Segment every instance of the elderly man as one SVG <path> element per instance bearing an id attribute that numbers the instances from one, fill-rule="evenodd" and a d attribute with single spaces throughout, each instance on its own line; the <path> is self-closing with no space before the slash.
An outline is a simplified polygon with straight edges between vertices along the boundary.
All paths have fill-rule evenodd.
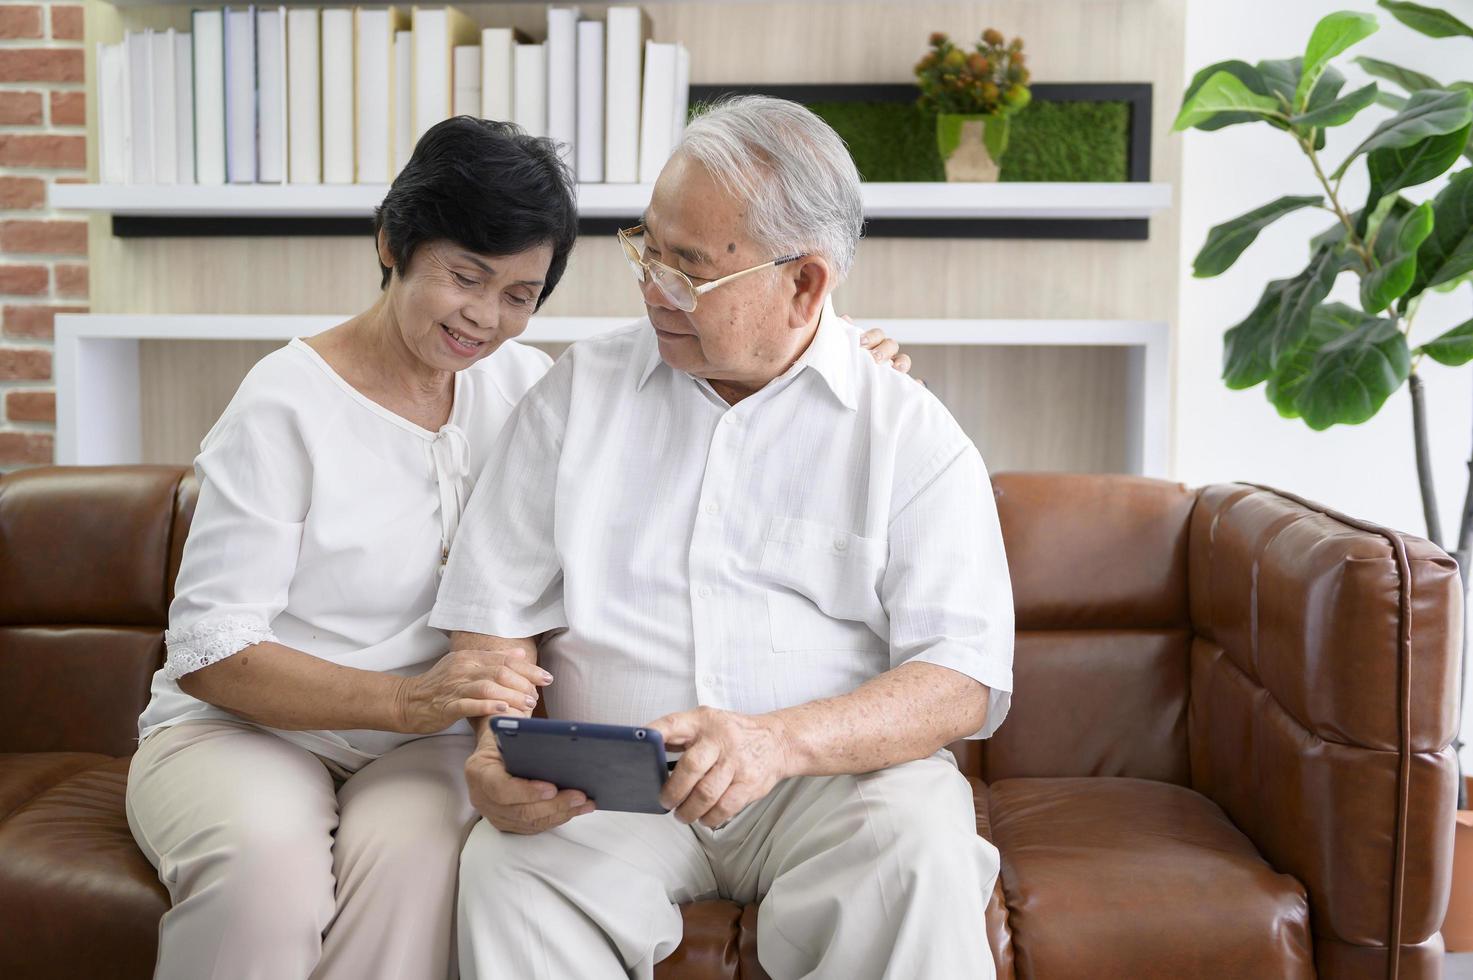
<path id="1" fill-rule="evenodd" d="M 981 457 L 940 403 L 911 379 L 874 363 L 826 301 L 852 263 L 863 220 L 858 177 L 841 139 L 806 108 L 754 96 L 725 103 L 695 120 L 657 182 L 643 225 L 619 234 L 648 309 L 647 321 L 573 346 L 516 410 L 464 516 L 431 623 L 452 631 L 456 648 L 519 649 L 554 675 L 546 696 L 550 717 L 655 727 L 682 756 L 663 793 L 667 816 L 599 811 L 578 792 L 510 777 L 485 729 L 466 770 L 473 800 L 484 817 L 462 852 L 459 936 L 462 971 L 469 977 L 644 977 L 681 942 L 680 903 L 716 896 L 759 904 L 758 957 L 772 977 L 991 977 L 983 909 L 999 868 L 996 850 L 976 834 L 970 788 L 943 747 L 955 738 L 989 736 L 1004 719 L 1010 699 L 1013 626 L 1009 580 L 996 512 Z"/>

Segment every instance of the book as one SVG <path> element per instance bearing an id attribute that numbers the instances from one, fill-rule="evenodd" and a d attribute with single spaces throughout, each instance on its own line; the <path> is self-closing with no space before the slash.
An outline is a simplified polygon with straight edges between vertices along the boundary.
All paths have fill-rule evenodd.
<path id="1" fill-rule="evenodd" d="M 690 62 L 689 50 L 682 44 L 676 43 L 676 68 L 673 95 L 673 109 L 670 140 L 671 152 L 679 145 L 685 129 L 689 112 Z"/>
<path id="2" fill-rule="evenodd" d="M 516 42 L 515 32 L 510 28 L 489 28 L 482 31 L 482 118 L 500 121 L 510 121 L 512 117 L 513 97 L 513 49 Z"/>
<path id="3" fill-rule="evenodd" d="M 176 64 L 176 32 L 172 29 L 149 32 L 151 45 L 150 60 L 153 136 L 153 180 L 155 184 L 171 185 L 177 183 L 178 145 L 177 137 L 175 68 Z"/>
<path id="4" fill-rule="evenodd" d="M 287 177 L 287 28 L 285 7 L 263 7 L 257 11 L 257 100 L 258 182 L 283 184 Z"/>
<path id="5" fill-rule="evenodd" d="M 479 118 L 481 114 L 481 51 L 478 45 L 463 45 L 454 47 L 453 62 L 453 81 L 452 116 L 466 115 Z"/>
<path id="6" fill-rule="evenodd" d="M 650 33 L 649 19 L 639 7 L 616 6 L 608 8 L 606 29 L 605 88 L 605 145 L 604 178 L 606 182 L 633 183 L 639 180 L 640 115 L 644 44 Z"/>
<path id="7" fill-rule="evenodd" d="M 546 71 L 545 47 L 541 44 L 518 44 L 514 46 L 513 116 L 512 121 L 533 137 L 547 136 Z"/>
<path id="8" fill-rule="evenodd" d="M 331 184 L 348 184 L 354 182 L 355 174 L 353 11 L 347 7 L 322 10 L 321 32 L 322 94 L 322 142 L 323 182 Z"/>
<path id="9" fill-rule="evenodd" d="M 154 140 L 152 121 L 152 31 L 147 31 L 127 32 L 124 39 L 128 85 L 129 153 L 127 173 L 127 182 L 134 184 L 154 184 L 153 154 Z"/>
<path id="10" fill-rule="evenodd" d="M 604 87 L 605 76 L 604 57 L 605 34 L 603 22 L 589 20 L 579 22 L 577 35 L 577 139 L 575 144 L 576 172 L 579 181 L 590 183 L 602 182 L 604 178 L 604 114 L 605 110 Z"/>
<path id="11" fill-rule="evenodd" d="M 408 14 L 403 9 L 391 8 L 358 8 L 356 12 L 356 110 L 357 180 L 363 183 L 389 183 L 396 172 L 394 134 L 400 109 L 394 96 L 399 79 L 395 54 L 396 33 L 409 27 Z"/>
<path id="12" fill-rule="evenodd" d="M 394 101 L 393 128 L 395 152 L 394 159 L 394 170 L 396 174 L 408 163 L 415 145 L 413 114 L 413 41 L 412 31 L 399 31 L 395 33 L 394 50 Z"/>
<path id="13" fill-rule="evenodd" d="M 671 139 L 677 64 L 676 45 L 649 40 L 645 45 L 639 153 L 639 182 L 649 184 L 655 181 L 673 149 Z"/>
<path id="14" fill-rule="evenodd" d="M 96 47 L 98 105 L 97 109 L 99 178 L 105 184 L 122 184 L 127 182 L 129 169 L 129 122 L 127 112 L 129 98 L 124 43 L 106 44 L 99 42 Z"/>
<path id="15" fill-rule="evenodd" d="M 255 23 L 254 6 L 243 9 L 226 7 L 224 11 L 225 131 L 226 180 L 231 183 L 253 183 L 257 180 Z"/>
<path id="16" fill-rule="evenodd" d="M 176 175 L 177 182 L 181 184 L 196 184 L 196 171 L 194 129 L 193 47 L 191 34 L 180 33 L 175 36 L 175 87 L 176 91 L 175 116 L 177 160 Z"/>
<path id="17" fill-rule="evenodd" d="M 294 184 L 317 184 L 322 182 L 321 72 L 320 47 L 320 11 L 316 8 L 293 8 L 287 13 L 288 140 L 289 158 L 287 180 Z"/>
<path id="18" fill-rule="evenodd" d="M 549 7 L 547 11 L 547 37 L 544 54 L 547 72 L 546 91 L 547 134 L 558 146 L 560 157 L 571 167 L 576 167 L 577 117 L 577 39 L 578 9 L 570 7 Z"/>
<path id="19" fill-rule="evenodd" d="M 226 181 L 225 148 L 225 85 L 224 81 L 223 10 L 195 10 L 192 15 L 192 34 L 194 89 L 194 137 L 196 160 L 196 179 L 199 184 L 220 185 Z"/>
<path id="20" fill-rule="evenodd" d="M 453 94 L 453 50 L 455 46 L 474 44 L 480 35 L 475 26 L 462 12 L 452 7 L 414 7 L 412 19 L 414 60 L 413 65 L 413 92 L 414 114 L 413 137 L 416 142 L 427 129 L 450 116 Z"/>

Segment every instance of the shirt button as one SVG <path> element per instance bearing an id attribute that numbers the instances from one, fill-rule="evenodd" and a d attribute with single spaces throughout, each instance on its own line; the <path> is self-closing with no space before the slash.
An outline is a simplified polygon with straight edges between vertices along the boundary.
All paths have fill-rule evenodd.
<path id="1" fill-rule="evenodd" d="M 720 505 L 714 501 L 707 503 L 705 509 L 708 514 L 717 514 L 720 510 Z"/>
<path id="2" fill-rule="evenodd" d="M 834 548 L 839 551 L 843 551 L 847 550 L 849 543 L 847 539 L 842 537 L 835 537 L 833 544 Z"/>
<path id="3" fill-rule="evenodd" d="M 698 595 L 704 599 L 709 599 L 712 595 L 712 589 L 708 586 L 704 586 L 699 589 Z"/>
<path id="4" fill-rule="evenodd" d="M 729 412 L 723 417 L 726 423 L 733 425 L 739 425 L 741 420 L 735 413 Z"/>
<path id="5" fill-rule="evenodd" d="M 716 688 L 719 684 L 718 678 L 713 674 L 707 673 L 701 679 L 704 686 L 711 688 Z"/>

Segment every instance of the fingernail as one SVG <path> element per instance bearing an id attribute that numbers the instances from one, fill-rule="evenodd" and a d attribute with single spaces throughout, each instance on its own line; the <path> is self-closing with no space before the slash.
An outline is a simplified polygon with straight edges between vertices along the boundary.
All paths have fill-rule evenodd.
<path id="1" fill-rule="evenodd" d="M 545 683 L 551 683 L 553 680 L 553 676 L 545 670 L 540 672 L 540 679 Z"/>
<path id="2" fill-rule="evenodd" d="M 549 800 L 553 798 L 557 795 L 557 788 L 550 786 L 545 786 L 540 793 L 540 798 L 544 800 Z"/>
<path id="3" fill-rule="evenodd" d="M 530 708 L 535 707 L 537 703 L 537 699 L 529 694 L 524 699 L 526 706 Z"/>
<path id="4" fill-rule="evenodd" d="M 595 811 L 597 807 L 591 801 L 581 807 L 576 812 L 577 815 L 585 815 Z"/>
<path id="5" fill-rule="evenodd" d="M 587 800 L 586 796 L 580 793 L 575 793 L 569 798 L 570 805 L 575 807 L 583 805 Z"/>

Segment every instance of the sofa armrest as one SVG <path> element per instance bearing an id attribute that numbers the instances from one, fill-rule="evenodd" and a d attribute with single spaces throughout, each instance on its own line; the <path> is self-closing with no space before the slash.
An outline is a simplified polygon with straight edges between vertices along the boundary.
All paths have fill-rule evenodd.
<path id="1" fill-rule="evenodd" d="M 1451 743 L 1457 727 L 1462 611 L 1456 564 L 1427 541 L 1362 523 L 1267 488 L 1224 484 L 1201 490 L 1189 531 L 1188 575 L 1194 638 L 1190 661 L 1189 743 L 1193 786 L 1219 804 L 1276 869 L 1298 877 L 1310 895 L 1318 969 L 1329 976 L 1394 976 L 1398 962 L 1410 976 L 1442 950 L 1438 933 L 1449 895 L 1457 771 Z"/>

